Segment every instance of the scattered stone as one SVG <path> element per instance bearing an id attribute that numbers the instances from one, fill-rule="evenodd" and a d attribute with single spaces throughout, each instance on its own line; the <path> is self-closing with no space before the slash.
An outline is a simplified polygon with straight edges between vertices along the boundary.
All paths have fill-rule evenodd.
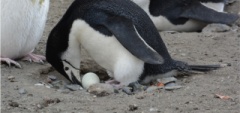
<path id="1" fill-rule="evenodd" d="M 150 108 L 149 111 L 151 112 L 153 112 L 160 111 L 156 108 Z"/>
<path id="2" fill-rule="evenodd" d="M 26 96 L 33 97 L 33 94 L 29 94 Z"/>
<path id="3" fill-rule="evenodd" d="M 19 91 L 19 94 L 26 94 L 27 93 L 26 89 L 22 88 L 21 88 L 17 91 Z"/>
<path id="4" fill-rule="evenodd" d="M 148 87 L 141 84 L 138 82 L 134 82 L 132 83 L 131 83 L 127 86 L 132 88 L 133 92 L 145 91 L 147 88 Z"/>
<path id="5" fill-rule="evenodd" d="M 19 87 L 18 86 L 14 86 L 14 90 L 19 90 Z"/>
<path id="6" fill-rule="evenodd" d="M 83 89 L 80 85 L 74 84 L 69 84 L 71 85 L 66 85 L 66 88 L 70 89 L 72 91 L 82 90 Z"/>
<path id="7" fill-rule="evenodd" d="M 9 104 L 9 106 L 14 107 L 19 107 L 19 104 L 16 102 L 10 101 Z"/>
<path id="8" fill-rule="evenodd" d="M 46 84 L 44 83 L 40 82 L 33 85 L 37 86 L 44 86 Z"/>
<path id="9" fill-rule="evenodd" d="M 61 102 L 58 98 L 50 99 L 49 98 L 45 98 L 45 100 L 44 98 L 42 102 L 37 104 L 37 106 L 39 109 L 43 109 L 41 108 L 47 107 L 51 104 L 55 104 Z"/>
<path id="10" fill-rule="evenodd" d="M 70 91 L 70 89 L 60 89 L 56 90 L 64 94 L 68 94 Z"/>
<path id="11" fill-rule="evenodd" d="M 157 90 L 158 89 L 160 89 L 156 86 L 151 86 L 147 88 L 146 91 L 147 93 L 151 93 Z"/>
<path id="12" fill-rule="evenodd" d="M 8 76 L 8 80 L 11 82 L 15 82 L 15 76 Z"/>
<path id="13" fill-rule="evenodd" d="M 59 80 L 61 81 L 54 81 L 50 84 L 53 85 L 53 88 L 58 89 L 66 87 L 67 83 L 65 81 Z"/>
<path id="14" fill-rule="evenodd" d="M 48 78 L 53 81 L 57 80 L 57 77 L 53 75 L 49 75 Z"/>
<path id="15" fill-rule="evenodd" d="M 138 107 L 135 103 L 134 105 L 129 105 L 129 111 L 134 111 L 138 109 Z"/>
<path id="16" fill-rule="evenodd" d="M 100 83 L 95 84 L 91 85 L 88 89 L 88 92 L 97 96 L 100 97 L 106 96 L 114 93 L 114 89 L 112 85 L 108 84 Z"/>
<path id="17" fill-rule="evenodd" d="M 133 94 L 132 89 L 133 88 L 127 87 L 123 87 L 122 90 L 123 92 L 129 95 L 132 95 Z"/>
<path id="18" fill-rule="evenodd" d="M 50 89 L 51 88 L 55 87 L 51 84 L 45 84 L 45 87 Z"/>
<path id="19" fill-rule="evenodd" d="M 147 96 L 143 94 L 139 94 L 141 95 L 136 95 L 135 98 L 138 99 L 143 99 Z"/>
<path id="20" fill-rule="evenodd" d="M 182 86 L 178 85 L 174 82 L 172 82 L 167 84 L 166 84 L 164 88 L 166 90 L 172 90 L 182 88 Z"/>
<path id="21" fill-rule="evenodd" d="M 224 24 L 210 24 L 208 25 L 204 28 L 203 28 L 202 32 L 205 33 L 218 32 L 226 32 L 231 30 L 232 29 L 228 26 Z"/>
<path id="22" fill-rule="evenodd" d="M 178 80 L 174 77 L 166 77 L 168 78 L 157 79 L 157 81 L 164 84 L 164 85 L 171 82 L 176 82 Z"/>
<path id="23" fill-rule="evenodd" d="M 37 104 L 37 108 L 40 109 L 44 108 L 43 107 L 43 105 L 39 104 Z"/>

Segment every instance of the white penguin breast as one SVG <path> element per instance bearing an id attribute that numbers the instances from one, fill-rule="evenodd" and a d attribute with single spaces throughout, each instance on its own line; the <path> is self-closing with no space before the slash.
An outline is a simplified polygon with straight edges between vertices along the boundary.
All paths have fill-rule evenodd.
<path id="1" fill-rule="evenodd" d="M 118 61 L 123 58 L 130 59 L 136 61 L 140 61 L 140 60 L 131 54 L 128 50 L 124 48 L 114 36 L 106 36 L 90 27 L 85 21 L 81 20 L 76 20 L 73 24 L 70 35 L 70 39 L 72 35 L 73 36 L 77 38 L 82 46 L 83 46 L 92 58 L 100 65 L 108 70 L 113 70 L 114 66 L 117 62 Z"/>
<path id="2" fill-rule="evenodd" d="M 71 32 L 70 34 L 70 38 L 77 38 L 80 43 L 86 50 L 93 59 L 101 66 L 114 74 L 113 77 L 117 80 L 123 84 L 128 84 L 128 83 L 136 81 L 140 75 L 142 73 L 143 69 L 144 62 L 134 56 L 126 49 L 119 42 L 114 36 L 106 36 L 90 27 L 85 21 L 81 20 L 75 20 L 72 26 Z"/>
<path id="3" fill-rule="evenodd" d="M 1 16 L 1 56 L 4 57 L 12 58 L 13 59 L 21 57 L 27 54 L 32 51 L 39 41 L 42 36 L 43 31 L 45 26 L 45 23 L 47 18 L 47 14 L 49 6 L 49 0 L 2 0 L 1 5 L 2 9 Z"/>

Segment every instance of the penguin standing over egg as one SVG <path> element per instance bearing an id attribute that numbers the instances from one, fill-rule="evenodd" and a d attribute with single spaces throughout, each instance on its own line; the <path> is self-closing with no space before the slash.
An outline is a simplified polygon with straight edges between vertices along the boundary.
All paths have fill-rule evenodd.
<path id="1" fill-rule="evenodd" d="M 231 14 L 223 12 L 226 0 L 131 0 L 143 9 L 150 17 L 159 31 L 173 31 L 188 32 L 199 31 L 208 24 L 210 23 L 231 24 L 235 22 L 239 17 L 239 16 L 235 14 Z"/>
<path id="2" fill-rule="evenodd" d="M 119 86 L 126 86 L 137 81 L 142 84 L 146 84 L 158 78 L 175 76 L 179 72 L 183 72 L 200 71 L 204 72 L 216 69 L 222 66 L 218 65 L 189 65 L 184 62 L 172 59 L 165 45 L 152 21 L 144 11 L 130 0 L 75 0 L 68 9 L 62 18 L 50 33 L 47 43 L 46 54 L 47 61 L 60 73 L 73 83 L 78 84 L 82 84 L 82 76 L 80 76 L 80 64 L 81 60 L 80 53 L 81 55 L 80 46 L 82 46 L 95 61 L 109 72 L 109 76 L 113 78 L 117 81 Z"/>
<path id="3" fill-rule="evenodd" d="M 41 38 L 43 33 L 47 17 L 47 15 L 49 8 L 49 0 L 2 0 L 1 3 L 1 56 L 1 62 L 5 62 L 9 65 L 13 64 L 20 68 L 22 66 L 17 62 L 13 60 L 20 59 L 27 60 L 35 62 L 42 62 L 46 59 L 44 56 L 35 54 L 32 53 L 34 49 L 37 45 Z"/>

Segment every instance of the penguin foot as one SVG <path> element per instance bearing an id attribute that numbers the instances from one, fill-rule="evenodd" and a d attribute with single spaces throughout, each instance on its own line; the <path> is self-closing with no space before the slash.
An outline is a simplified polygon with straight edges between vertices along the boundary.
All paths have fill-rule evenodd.
<path id="1" fill-rule="evenodd" d="M 21 68 L 21 65 L 17 62 L 9 58 L 0 58 L 1 63 L 2 62 L 4 62 L 9 66 L 11 66 L 11 64 L 14 64 L 16 67 Z"/>
<path id="2" fill-rule="evenodd" d="M 43 63 L 45 62 L 42 62 L 46 60 L 45 56 L 35 54 L 31 53 L 27 54 L 23 59 L 22 57 L 22 60 L 26 60 L 32 62 Z"/>

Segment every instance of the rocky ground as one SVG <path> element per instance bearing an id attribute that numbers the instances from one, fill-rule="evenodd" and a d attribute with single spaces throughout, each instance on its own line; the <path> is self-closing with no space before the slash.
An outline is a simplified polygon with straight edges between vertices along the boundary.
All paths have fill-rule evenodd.
<path id="1" fill-rule="evenodd" d="M 240 27 L 239 29 L 240 21 L 229 27 L 218 25 L 216 26 L 212 25 L 205 28 L 203 32 L 181 33 L 176 32 L 174 33 L 162 32 L 160 33 L 168 48 L 172 56 L 176 59 L 185 61 L 191 64 L 213 64 L 226 63 L 230 65 L 230 66 L 211 72 L 203 74 L 195 74 L 191 76 L 183 77 L 179 78 L 177 82 L 184 87 L 179 89 L 170 91 L 162 89 L 155 90 L 147 92 L 140 92 L 134 95 L 128 95 L 120 91 L 119 93 L 111 93 L 108 95 L 103 95 L 100 97 L 89 93 L 85 90 L 74 89 L 61 89 L 60 86 L 69 83 L 47 63 L 41 64 L 19 61 L 23 68 L 19 69 L 14 67 L 9 67 L 5 65 L 1 64 L 1 109 L 2 113 L 26 113 L 30 112 L 53 113 L 57 113 L 61 112 L 66 113 L 119 113 L 127 112 L 146 113 L 152 112 L 165 113 L 235 113 L 239 113 L 240 109 Z M 73 0 L 51 0 L 51 5 L 48 19 L 45 31 L 42 39 L 36 49 L 36 53 L 44 55 L 45 51 L 47 37 L 50 31 L 62 16 L 66 9 Z M 101 73 L 101 68 L 97 65 L 84 53 L 83 73 L 90 71 L 106 75 L 105 73 Z M 240 13 L 239 5 L 240 1 L 234 1 L 236 2 L 231 4 L 225 9 L 229 12 Z M 53 82 L 57 78 L 58 85 L 44 85 L 41 83 Z M 217 98 L 216 94 L 220 95 L 221 98 Z M 52 80 L 49 80 L 49 75 Z"/>

